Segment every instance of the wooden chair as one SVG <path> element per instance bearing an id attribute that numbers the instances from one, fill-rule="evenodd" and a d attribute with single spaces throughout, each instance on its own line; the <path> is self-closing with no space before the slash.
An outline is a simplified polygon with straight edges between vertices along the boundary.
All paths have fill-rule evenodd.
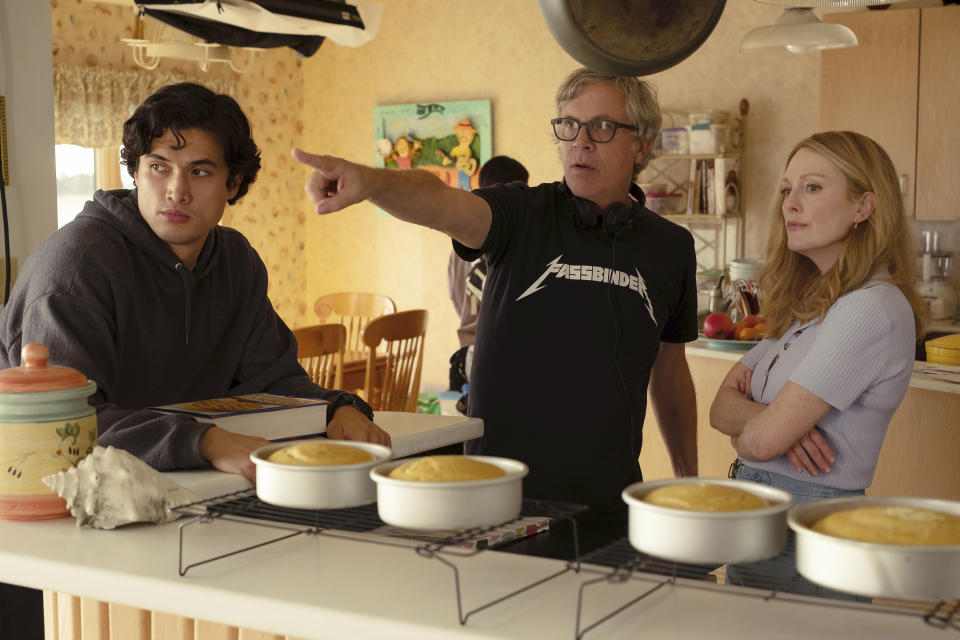
<path id="1" fill-rule="evenodd" d="M 424 341 L 427 323 L 428 311 L 420 309 L 388 314 L 370 321 L 364 332 L 363 339 L 367 349 L 367 363 L 364 390 L 366 399 L 376 410 L 416 412 L 423 363 Z M 386 361 L 379 374 L 376 364 L 378 348 L 382 342 L 384 347 Z"/>
<path id="2" fill-rule="evenodd" d="M 343 381 L 344 352 L 347 338 L 347 328 L 340 324 L 330 323 L 299 328 L 293 331 L 298 347 L 297 359 L 315 383 L 327 389 L 341 389 Z"/>
<path id="3" fill-rule="evenodd" d="M 396 304 L 391 298 L 385 295 L 373 293 L 350 292 L 327 294 L 316 299 L 314 309 L 317 316 L 322 322 L 338 322 L 347 328 L 347 339 L 344 358 L 347 362 L 363 359 L 366 354 L 362 338 L 364 329 L 372 319 L 387 314 L 396 312 Z"/>

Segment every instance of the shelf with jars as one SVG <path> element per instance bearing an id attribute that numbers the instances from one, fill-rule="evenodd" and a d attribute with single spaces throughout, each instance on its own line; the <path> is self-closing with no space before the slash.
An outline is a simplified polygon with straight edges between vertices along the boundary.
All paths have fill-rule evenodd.
<path id="1" fill-rule="evenodd" d="M 664 126 L 648 165 L 637 178 L 647 197 L 647 206 L 667 219 L 688 228 L 694 237 L 699 271 L 723 269 L 729 261 L 742 256 L 745 228 L 741 195 L 742 153 L 744 147 L 746 118 L 749 108 L 748 100 L 741 99 L 736 117 L 727 112 L 690 113 L 664 108 Z"/>

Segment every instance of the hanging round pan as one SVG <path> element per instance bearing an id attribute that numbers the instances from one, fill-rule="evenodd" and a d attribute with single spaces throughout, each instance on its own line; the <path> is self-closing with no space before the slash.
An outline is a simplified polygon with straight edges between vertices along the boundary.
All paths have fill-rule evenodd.
<path id="1" fill-rule="evenodd" d="M 679 63 L 700 47 L 714 29 L 722 13 L 726 0 L 538 0 L 545 21 L 554 38 L 567 53 L 586 67 L 609 74 L 624 76 L 645 76 L 664 70 Z"/>

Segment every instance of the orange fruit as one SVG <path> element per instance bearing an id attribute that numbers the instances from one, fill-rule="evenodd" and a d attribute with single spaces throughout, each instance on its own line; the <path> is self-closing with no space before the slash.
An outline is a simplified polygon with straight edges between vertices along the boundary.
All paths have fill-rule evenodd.
<path id="1" fill-rule="evenodd" d="M 755 340 L 757 336 L 757 332 L 755 328 L 745 326 L 738 330 L 735 334 L 736 340 Z"/>
<path id="2" fill-rule="evenodd" d="M 765 335 L 768 331 L 768 325 L 764 322 L 759 322 L 754 327 L 757 332 L 758 336 Z"/>

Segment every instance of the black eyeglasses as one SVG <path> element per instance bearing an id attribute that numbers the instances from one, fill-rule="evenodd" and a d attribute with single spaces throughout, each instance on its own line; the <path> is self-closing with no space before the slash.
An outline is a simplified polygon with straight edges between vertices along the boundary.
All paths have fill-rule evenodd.
<path id="1" fill-rule="evenodd" d="M 582 126 L 586 125 L 588 138 L 595 143 L 606 143 L 613 139 L 618 129 L 622 128 L 637 132 L 638 127 L 609 120 L 594 120 L 584 123 L 572 118 L 552 118 L 551 122 L 555 134 L 558 139 L 564 141 L 572 141 L 577 137 Z"/>

